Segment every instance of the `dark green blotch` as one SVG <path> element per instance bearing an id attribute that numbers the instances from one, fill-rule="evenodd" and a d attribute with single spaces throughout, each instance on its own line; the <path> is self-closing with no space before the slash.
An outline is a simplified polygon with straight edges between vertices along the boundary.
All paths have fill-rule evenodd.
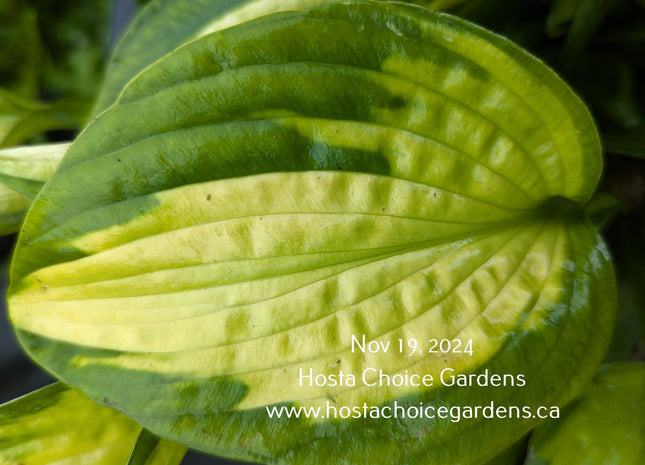
<path id="1" fill-rule="evenodd" d="M 400 96 L 394 96 L 392 97 L 391 97 L 388 103 L 388 107 L 391 109 L 398 109 L 402 108 L 406 106 L 406 102 L 404 98 Z"/>

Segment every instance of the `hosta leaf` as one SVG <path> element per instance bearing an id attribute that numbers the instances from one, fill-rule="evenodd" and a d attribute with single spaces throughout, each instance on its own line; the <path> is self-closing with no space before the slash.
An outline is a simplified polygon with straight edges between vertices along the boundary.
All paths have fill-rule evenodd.
<path id="1" fill-rule="evenodd" d="M 614 331 L 611 342 L 604 361 L 609 362 L 632 360 L 642 358 L 643 346 L 645 342 L 645 274 L 643 274 L 643 264 L 645 260 L 645 250 L 642 246 L 645 235 L 645 217 L 641 215 L 624 215 L 615 221 L 608 230 L 610 242 L 620 244 L 616 249 L 613 259 L 616 269 L 620 269 L 620 278 L 618 282 L 618 300 L 619 304 Z"/>
<path id="2" fill-rule="evenodd" d="M 130 82 L 116 103 L 82 133 L 29 212 L 13 263 L 9 312 L 23 346 L 47 369 L 97 400 L 105 399 L 158 435 L 210 453 L 265 463 L 329 463 L 416 464 L 483 463 L 519 439 L 541 420 L 534 414 L 514 419 L 459 418 L 270 418 L 267 408 L 349 408 L 357 406 L 525 406 L 529 409 L 566 402 L 590 379 L 607 345 L 615 304 L 614 274 L 603 243 L 581 207 L 592 194 L 602 169 L 597 132 L 586 109 L 564 83 L 540 62 L 504 39 L 458 19 L 399 3 L 350 2 L 273 15 L 203 37 L 161 59 Z M 509 386 L 444 387 L 439 378 L 446 367 L 458 374 L 505 375 Z M 387 374 L 434 375 L 434 385 L 369 386 L 379 368 Z M 357 376 L 357 386 L 299 385 L 300 370 L 311 374 Z M 430 339 L 473 340 L 473 353 L 428 353 Z M 351 348 L 353 339 L 388 345 L 390 351 L 365 354 Z M 421 353 L 397 350 L 399 342 L 417 341 Z"/>
<path id="3" fill-rule="evenodd" d="M 187 450 L 185 446 L 157 437 L 145 429 L 142 429 L 135 446 L 126 465 L 178 465 L 182 460 Z"/>
<path id="4" fill-rule="evenodd" d="M 19 147 L 0 150 L 0 235 L 10 234 L 18 230 L 31 203 L 44 184 L 53 174 L 63 157 L 70 144 L 64 143 Z"/>
<path id="5" fill-rule="evenodd" d="M 12 234 L 18 230 L 31 203 L 29 198 L 3 185 L 0 185 L 0 236 Z"/>
<path id="6" fill-rule="evenodd" d="M 0 69 L 2 69 L 2 87 L 21 95 L 36 95 L 38 87 L 38 79 L 43 60 L 43 49 L 39 30 L 38 11 L 34 6 L 25 2 L 11 1 L 5 1 L 0 4 L 0 35 L 2 39 L 2 49 L 0 53 Z M 0 134 L 2 134 L 2 123 L 0 123 Z M 0 108 L 4 105 L 0 104 Z"/>
<path id="7" fill-rule="evenodd" d="M 589 201 L 586 205 L 585 209 L 592 223 L 599 229 L 605 228 L 616 216 L 625 211 L 626 208 L 619 198 L 607 192 L 597 192 Z"/>
<path id="8" fill-rule="evenodd" d="M 53 175 L 70 145 L 69 143 L 55 143 L 39 145 L 16 147 L 0 150 L 0 182 L 32 199 L 36 196 L 46 181 Z"/>
<path id="9" fill-rule="evenodd" d="M 468 2 L 470 0 L 432 0 L 428 2 L 427 7 L 438 11 L 447 10 L 456 6 L 462 3 Z M 414 3 L 423 4 L 420 2 L 416 2 Z"/>
<path id="10" fill-rule="evenodd" d="M 94 113 L 98 114 L 114 102 L 125 84 L 147 66 L 184 43 L 198 38 L 212 32 L 230 27 L 268 14 L 283 11 L 300 10 L 315 5 L 328 2 L 331 0 L 153 0 L 142 10 L 119 43 L 113 54 L 104 83 L 94 108 Z M 428 4 L 432 7 L 446 8 L 457 2 L 452 0 L 447 1 L 417 0 L 409 3 Z"/>
<path id="11" fill-rule="evenodd" d="M 125 465 L 141 428 L 138 424 L 113 409 L 98 405 L 60 383 L 57 383 L 0 406 L 0 463 L 10 465 L 22 464 L 27 465 L 43 465 L 47 464 L 66 465 L 90 464 L 97 465 Z"/>
<path id="12" fill-rule="evenodd" d="M 565 34 L 569 28 L 569 24 L 573 19 L 583 0 L 551 0 L 549 13 L 546 19 L 545 30 L 546 34 L 550 37 L 558 37 Z"/>
<path id="13" fill-rule="evenodd" d="M 528 437 L 517 442 L 484 464 L 482 465 L 521 465 L 525 462 Z"/>
<path id="14" fill-rule="evenodd" d="M 574 16 L 561 52 L 562 59 L 565 63 L 571 60 L 575 59 L 575 54 L 580 52 L 591 39 L 599 27 L 616 0 L 582 0 L 577 7 Z"/>
<path id="15" fill-rule="evenodd" d="M 582 463 L 592 465 L 637 465 L 645 462 L 645 418 L 642 414 L 645 403 L 645 363 L 624 363 L 604 366 L 581 398 L 568 407 L 560 420 L 548 422 L 536 429 L 531 438 L 526 465 L 562 465 L 574 463 Z"/>
<path id="16" fill-rule="evenodd" d="M 605 132 L 603 139 L 605 143 L 607 151 L 612 153 L 645 159 L 645 126 L 630 130 L 617 130 Z"/>
<path id="17" fill-rule="evenodd" d="M 89 110 L 89 104 L 82 101 L 60 101 L 50 104 L 41 103 L 25 99 L 0 88 L 0 147 L 7 147 L 20 144 L 32 137 L 51 130 L 68 129 L 77 129 Z"/>

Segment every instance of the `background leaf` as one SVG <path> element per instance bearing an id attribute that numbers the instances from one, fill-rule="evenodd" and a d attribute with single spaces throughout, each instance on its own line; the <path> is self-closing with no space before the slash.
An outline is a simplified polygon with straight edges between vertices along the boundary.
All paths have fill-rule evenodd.
<path id="1" fill-rule="evenodd" d="M 0 89 L 0 147 L 7 147 L 22 143 L 33 137 L 51 130 L 73 129 L 81 127 L 89 109 L 89 104 L 85 102 L 60 101 L 52 104 L 45 104 L 25 100 Z"/>
<path id="2" fill-rule="evenodd" d="M 160 438 L 152 434 L 145 429 L 142 429 L 132 453 L 129 458 L 127 465 L 176 465 L 180 463 L 187 449 L 186 447 Z"/>
<path id="3" fill-rule="evenodd" d="M 577 463 L 605 465 L 611 464 L 632 465 L 642 464 L 645 459 L 645 417 L 639 414 L 645 402 L 645 363 L 621 363 L 603 367 L 583 396 L 569 406 L 561 419 L 556 421 L 549 421 L 535 430 L 531 437 L 526 465 L 555 465 Z"/>
<path id="4" fill-rule="evenodd" d="M 562 58 L 563 62 L 570 60 L 575 54 L 580 52 L 584 48 L 594 35 L 596 31 L 600 26 L 605 16 L 615 2 L 615 0 L 581 0 L 575 11 L 570 28 L 567 34 L 562 50 Z"/>
<path id="5" fill-rule="evenodd" d="M 64 143 L 36 146 L 20 147 L 0 150 L 0 235 L 10 234 L 18 230 L 33 199 L 41 189 L 43 184 L 52 176 L 70 145 Z"/>
<path id="6" fill-rule="evenodd" d="M 26 138 L 45 131 L 75 129 L 82 127 L 102 77 L 107 28 L 113 0 L 98 0 L 88 4 L 65 0 L 52 1 L 46 0 L 4 0 L 0 6 L 0 35 L 3 45 L 0 55 L 0 94 L 0 117 L 19 117 L 23 119 L 10 138 L 5 139 L 5 132 L 0 126 L 0 144 L 6 146 L 24 142 Z M 18 101 L 20 112 L 7 112 L 6 105 L 11 104 L 15 110 Z"/>
<path id="7" fill-rule="evenodd" d="M 138 424 L 110 408 L 98 405 L 60 383 L 56 383 L 42 389 L 0 406 L 0 462 L 10 464 L 43 465 L 47 464 L 66 465 L 89 463 L 96 465 L 117 465 L 126 463 L 141 428 Z"/>

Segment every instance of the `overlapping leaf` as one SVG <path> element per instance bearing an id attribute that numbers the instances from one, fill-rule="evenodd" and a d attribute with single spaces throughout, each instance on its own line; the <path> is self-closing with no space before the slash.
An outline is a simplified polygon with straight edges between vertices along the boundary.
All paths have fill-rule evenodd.
<path id="1" fill-rule="evenodd" d="M 65 465 L 91 464 L 96 465 L 133 465 L 137 464 L 156 465 L 178 465 L 186 451 L 185 447 L 169 441 L 157 439 L 149 451 L 140 446 L 142 436 L 147 437 L 140 425 L 113 409 L 99 405 L 70 389 L 61 383 L 56 383 L 0 406 L 0 464 L 44 465 L 48 464 Z M 133 450 L 140 450 L 138 461 L 133 461 Z"/>
<path id="2" fill-rule="evenodd" d="M 186 452 L 186 447 L 174 442 L 169 441 L 158 437 L 146 430 L 142 429 L 126 465 L 178 465 L 182 460 Z"/>
<path id="3" fill-rule="evenodd" d="M 141 429 L 140 425 L 112 409 L 98 405 L 60 383 L 57 383 L 0 406 L 0 463 L 37 465 L 54 464 L 61 465 L 87 463 L 113 465 L 126 463 Z"/>
<path id="4" fill-rule="evenodd" d="M 636 465 L 645 462 L 645 418 L 640 414 L 645 400 L 645 364 L 625 362 L 604 366 L 581 398 L 569 406 L 561 419 L 549 422 L 536 429 L 532 436 L 526 465 L 562 465 L 571 463 Z"/>
<path id="5" fill-rule="evenodd" d="M 536 416 L 498 420 L 466 418 L 333 419 L 327 409 L 359 407 L 517 405 L 531 408 L 566 402 L 592 375 L 606 346 L 614 310 L 613 273 L 605 247 L 579 206 L 591 197 L 601 169 L 598 136 L 586 109 L 561 80 L 537 60 L 501 38 L 455 18 L 400 4 L 354 2 L 324 5 L 299 13 L 277 14 L 206 36 L 164 57 L 130 82 L 116 103 L 82 133 L 30 212 L 14 260 L 10 298 L 11 316 L 23 345 L 43 366 L 99 401 L 104 398 L 155 433 L 214 454 L 269 463 L 311 463 L 324 456 L 328 463 L 480 463 L 506 448 L 540 420 Z M 438 382 L 446 367 L 463 374 L 497 374 L 526 379 L 526 385 L 449 387 Z M 380 386 L 373 374 L 361 380 L 365 373 L 434 375 L 434 386 Z M 428 354 L 428 339 L 473 340 L 473 353 Z M 357 386 L 301 385 L 301 372 L 325 375 L 355 374 Z M 318 418 L 269 418 L 267 407 L 323 408 Z M 352 351 L 352 335 L 392 348 L 376 354 Z M 422 353 L 399 353 L 398 341 L 417 340 Z"/>
<path id="6" fill-rule="evenodd" d="M 63 143 L 11 148 L 0 150 L 0 235 L 11 234 L 18 230 L 31 203 L 46 181 L 52 176 L 70 144 Z"/>

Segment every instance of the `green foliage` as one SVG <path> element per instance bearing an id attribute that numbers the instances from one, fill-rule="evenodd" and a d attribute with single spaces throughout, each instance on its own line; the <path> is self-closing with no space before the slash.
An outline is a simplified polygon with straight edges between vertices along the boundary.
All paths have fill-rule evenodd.
<path id="1" fill-rule="evenodd" d="M 608 341 L 615 306 L 612 269 L 604 247 L 579 206 L 590 198 L 600 174 L 600 154 L 596 131 L 584 106 L 553 72 L 511 43 L 460 20 L 399 4 L 358 3 L 350 5 L 325 4 L 307 11 L 266 17 L 193 41 L 140 72 L 76 141 L 30 212 L 14 258 L 9 312 L 24 346 L 40 363 L 99 402 L 104 398 L 155 433 L 214 454 L 269 463 L 307 463 L 324 454 L 330 464 L 367 457 L 371 463 L 414 463 L 419 455 L 432 462 L 477 461 L 501 451 L 537 424 L 533 417 L 498 423 L 449 419 L 313 421 L 268 419 L 265 406 L 318 407 L 331 397 L 338 408 L 358 405 L 511 403 L 517 405 L 561 404 L 573 397 L 594 372 Z M 473 357 L 455 358 L 450 366 L 462 374 L 510 371 L 514 377 L 531 379 L 523 389 L 463 389 L 454 388 L 302 387 L 297 380 L 301 368 L 330 376 L 378 368 L 440 377 L 447 361 L 428 354 L 365 356 L 350 350 L 351 334 L 394 346 L 399 339 L 468 338 L 478 347 Z M 548 359 L 532 357 L 535 347 L 548 347 Z M 461 442 L 435 447 L 460 431 Z M 483 430 L 498 440 L 481 442 Z"/>
<path id="2" fill-rule="evenodd" d="M 22 223 L 26 212 L 33 199 L 38 193 L 44 184 L 56 170 L 70 144 L 63 143 L 46 145 L 12 148 L 0 150 L 0 236 L 16 232 Z"/>
<path id="3" fill-rule="evenodd" d="M 499 31 L 548 61 L 569 81 L 591 107 L 600 127 L 601 138 L 606 150 L 610 153 L 641 157 L 645 155 L 645 45 L 645 7 L 642 1 L 634 0 L 553 0 L 549 2 L 530 1 L 518 2 L 511 0 L 475 0 L 455 8 L 457 14 Z"/>
<path id="4" fill-rule="evenodd" d="M 3 45 L 0 54 L 0 81 L 4 87 L 24 96 L 34 96 L 38 91 L 38 79 L 40 74 L 39 70 L 44 57 L 44 53 L 39 31 L 38 15 L 35 9 L 18 0 L 3 0 L 0 4 L 0 38 Z"/>
<path id="5" fill-rule="evenodd" d="M 55 130 L 78 130 L 83 126 L 91 107 L 91 103 L 102 79 L 105 48 L 105 39 L 111 2 L 107 0 L 84 2 L 36 0 L 21 1 L 15 0 L 3 0 L 0 4 L 0 37 L 2 41 L 0 52 L 0 148 L 33 141 L 44 141 L 42 134 Z"/>
<path id="6" fill-rule="evenodd" d="M 582 463 L 590 465 L 604 465 L 608 464 L 637 465 L 645 462 L 645 417 L 641 414 L 645 399 L 645 363 L 623 363 L 613 365 L 604 366 L 582 396 L 569 406 L 560 420 L 547 422 L 536 429 L 531 438 L 526 465 L 568 465 L 574 463 Z"/>
<path id="7" fill-rule="evenodd" d="M 91 2 L 78 2 L 67 0 L 3 0 L 0 4 L 0 35 L 3 39 L 3 46 L 0 52 L 0 81 L 3 87 L 26 98 L 37 98 L 42 96 L 75 98 L 89 101 L 94 95 L 101 80 L 105 50 L 105 39 L 112 2 L 108 0 L 98 0 Z"/>
<path id="8" fill-rule="evenodd" d="M 202 0 L 183 1 L 171 0 L 151 0 L 137 17 L 118 45 L 111 58 L 106 78 L 94 109 L 94 114 L 98 114 L 114 102 L 127 82 L 146 67 L 181 45 L 212 32 L 272 13 L 283 11 L 299 10 L 331 0 Z M 427 4 L 431 7 L 447 7 L 460 1 L 411 0 L 407 3 Z"/>
<path id="9" fill-rule="evenodd" d="M 57 383 L 0 406 L 0 464 L 14 464 L 43 465 L 53 463 L 63 465 L 85 463 L 97 465 L 111 465 L 125 462 L 129 456 L 141 428 L 137 423 L 109 408 L 98 405 L 60 383 Z"/>
<path id="10" fill-rule="evenodd" d="M 148 435 L 137 423 L 110 408 L 96 404 L 60 383 L 56 383 L 0 406 L 0 462 L 4 464 L 55 465 L 78 465 L 82 464 L 103 465 L 125 464 L 132 465 L 178 465 L 183 457 L 186 447 L 156 438 L 149 448 L 140 445 Z"/>
<path id="11" fill-rule="evenodd" d="M 577 396 L 562 419 L 537 428 L 526 463 L 572 463 L 571 443 L 601 463 L 641 463 L 624 438 L 643 425 L 634 424 L 603 441 L 599 412 L 611 404 L 616 422 L 624 421 L 626 399 L 641 407 L 639 368 L 608 368 L 586 388 L 600 361 L 638 358 L 645 324 L 642 265 L 642 196 L 645 168 L 628 159 L 632 183 L 623 189 L 610 156 L 608 174 L 595 195 L 603 164 L 598 133 L 586 107 L 553 71 L 511 42 L 460 19 L 409 5 L 367 1 L 341 5 L 319 0 L 150 1 L 117 46 L 89 123 L 58 167 L 66 145 L 0 151 L 0 206 L 5 234 L 16 230 L 36 194 L 17 246 L 9 295 L 10 316 L 23 346 L 33 358 L 66 383 L 129 417 L 93 403 L 59 384 L 0 408 L 8 443 L 0 443 L 0 460 L 22 460 L 24 451 L 50 459 L 49 451 L 104 450 L 96 424 L 85 428 L 84 412 L 103 412 L 95 418 L 118 436 L 118 455 L 101 458 L 108 464 L 178 464 L 188 446 L 222 456 L 268 463 L 420 463 L 521 464 L 528 433 L 542 421 L 537 416 L 493 421 L 480 418 L 387 419 L 268 419 L 266 407 L 377 406 L 550 405 L 562 406 Z M 642 2 L 595 0 L 534 1 L 414 1 L 430 8 L 445 8 L 501 32 L 553 64 L 585 98 L 599 122 L 603 147 L 611 153 L 644 156 Z M 82 25 L 87 6 L 9 1 L 0 4 L 0 12 L 20 19 L 0 31 L 33 59 L 21 60 L 7 51 L 0 58 L 14 68 L 0 96 L 0 138 L 5 145 L 38 140 L 50 129 L 81 128 L 101 74 L 101 46 L 96 45 L 107 10 L 102 2 L 92 22 Z M 434 376 L 432 386 L 298 385 L 299 368 L 328 377 L 372 369 Z M 394 348 L 402 341 L 473 340 L 474 354 L 359 353 L 349 348 L 353 335 Z M 499 373 L 526 380 L 526 386 L 450 387 L 438 382 L 446 366 L 461 375 Z M 21 437 L 6 425 L 36 424 L 41 417 L 61 423 L 72 440 L 52 447 L 50 426 Z M 612 262 L 596 227 L 606 230 L 618 264 L 619 313 L 609 351 L 616 301 Z M 40 103 L 45 88 L 55 95 L 55 103 Z M 69 402 L 81 413 L 77 425 L 71 421 Z M 42 21 L 55 10 L 65 20 Z M 598 437 L 590 447 L 580 443 L 582 437 Z M 312 7 L 304 12 L 271 13 Z"/>
<path id="12" fill-rule="evenodd" d="M 45 104 L 40 102 L 27 100 L 0 89 L 0 147 L 9 147 L 21 144 L 36 136 L 51 130 L 74 129 L 81 127 L 89 109 L 89 105 L 83 102 L 61 101 L 51 104 Z"/>
<path id="13" fill-rule="evenodd" d="M 186 447 L 176 443 L 155 436 L 145 429 L 142 429 L 135 445 L 128 460 L 127 465 L 176 465 L 180 463 L 187 449 Z"/>

